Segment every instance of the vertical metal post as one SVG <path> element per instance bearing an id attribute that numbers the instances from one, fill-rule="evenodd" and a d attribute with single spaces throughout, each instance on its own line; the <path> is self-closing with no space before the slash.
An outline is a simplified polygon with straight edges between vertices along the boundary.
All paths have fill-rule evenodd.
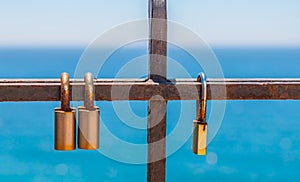
<path id="1" fill-rule="evenodd" d="M 159 96 L 153 96 L 157 98 L 161 98 L 161 100 L 149 100 L 148 105 L 148 169 L 147 178 L 148 182 L 160 182 L 165 181 L 166 159 L 166 109 L 167 101 L 163 97 Z M 155 82 L 161 83 L 166 81 L 166 72 L 167 36 L 167 20 L 166 0 L 149 0 L 149 23 L 150 27 L 149 56 L 149 73 L 148 77 Z"/>

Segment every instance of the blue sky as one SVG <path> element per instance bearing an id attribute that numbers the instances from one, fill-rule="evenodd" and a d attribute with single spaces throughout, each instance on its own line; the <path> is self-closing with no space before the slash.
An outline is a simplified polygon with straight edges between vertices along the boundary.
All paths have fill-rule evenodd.
<path id="1" fill-rule="evenodd" d="M 109 0 L 92 0 L 88 1 L 70 0 L 28 0 L 24 1 L 18 0 L 0 0 L 0 46 L 26 46 L 31 45 L 70 46 L 86 46 L 98 36 L 102 33 L 119 24 L 138 19 L 147 18 L 147 0 Z M 179 0 L 168 0 L 168 19 L 184 24 L 202 37 L 211 45 L 226 45 L 230 46 L 241 45 L 251 46 L 255 45 L 262 46 L 300 46 L 300 0 L 294 0 L 212 0 L 208 1 L 200 0 L 191 0 L 187 1 Z"/>

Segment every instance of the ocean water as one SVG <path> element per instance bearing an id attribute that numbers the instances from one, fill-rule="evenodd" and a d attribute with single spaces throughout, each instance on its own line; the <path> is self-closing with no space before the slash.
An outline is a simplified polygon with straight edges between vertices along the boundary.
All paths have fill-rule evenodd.
<path id="1" fill-rule="evenodd" d="M 146 150 L 142 153 L 130 150 L 114 142 L 112 135 L 127 144 L 146 145 L 147 133 L 145 129 L 147 112 L 147 102 L 138 101 L 132 102 L 100 102 L 95 102 L 101 109 L 101 130 L 100 137 L 101 147 L 99 151 L 89 151 L 77 150 L 69 152 L 61 152 L 53 150 L 54 114 L 54 108 L 59 106 L 59 102 L 44 102 L 0 103 L 0 181 L 146 181 L 147 164 L 132 164 L 135 159 L 144 159 L 146 155 Z M 226 101 L 226 108 L 220 129 L 207 148 L 208 156 L 196 156 L 191 151 L 191 137 L 182 140 L 179 133 L 178 138 L 167 140 L 168 146 L 173 146 L 181 141 L 180 148 L 168 156 L 167 161 L 166 177 L 167 181 L 291 181 L 300 181 L 300 129 L 299 125 L 300 117 L 300 101 L 287 100 L 289 101 Z M 213 48 L 226 78 L 300 78 L 300 49 L 296 48 Z M 77 64 L 84 49 L 80 48 L 41 48 L 0 48 L 0 78 L 58 78 L 61 72 L 66 71 L 72 76 L 77 68 Z M 147 48 L 128 48 L 124 47 L 115 52 L 105 63 L 97 76 L 102 78 L 119 77 L 145 77 L 147 73 Z M 167 115 L 167 134 L 169 135 L 183 123 L 185 127 L 178 131 L 184 133 L 191 133 L 192 121 L 195 117 L 194 101 L 169 101 Z M 191 77 L 195 78 L 202 69 L 196 62 L 193 57 L 186 52 L 172 47 L 167 54 L 185 69 L 178 72 L 171 60 L 168 71 L 168 77 Z M 120 109 L 126 105 L 130 108 L 130 114 Z M 126 65 L 138 64 L 126 70 Z M 111 136 L 105 132 L 104 128 L 111 132 Z M 82 104 L 78 101 L 74 106 Z M 141 58 L 132 62 L 137 57 Z M 213 104 L 209 102 L 209 108 Z"/>

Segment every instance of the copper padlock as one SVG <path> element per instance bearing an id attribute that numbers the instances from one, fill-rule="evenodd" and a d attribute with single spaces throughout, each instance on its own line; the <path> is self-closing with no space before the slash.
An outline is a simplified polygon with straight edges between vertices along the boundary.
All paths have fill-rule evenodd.
<path id="1" fill-rule="evenodd" d="M 85 106 L 80 106 L 78 109 L 79 116 L 78 125 L 78 148 L 83 149 L 90 150 L 94 150 L 99 148 L 99 137 L 100 115 L 100 111 L 99 107 L 95 106 L 94 107 L 95 93 L 94 88 L 93 75 L 90 73 L 86 73 L 84 78 L 85 84 L 84 105 Z"/>
<path id="2" fill-rule="evenodd" d="M 70 86 L 69 77 L 68 73 L 62 73 L 61 76 L 61 107 L 57 108 L 55 108 L 55 127 L 54 125 L 55 131 L 54 135 L 55 137 L 55 150 L 74 150 L 76 147 L 76 112 L 75 108 L 71 108 L 70 105 Z"/>
<path id="3" fill-rule="evenodd" d="M 201 82 L 202 86 L 201 96 L 199 105 L 197 104 L 198 109 L 200 109 L 199 115 L 198 113 L 197 115 L 197 119 L 193 121 L 193 129 L 192 146 L 192 150 L 195 154 L 200 155 L 206 155 L 207 139 L 207 134 L 208 126 L 206 120 L 207 91 L 207 86 L 206 77 L 204 73 L 200 73 L 197 79 L 198 82 Z"/>

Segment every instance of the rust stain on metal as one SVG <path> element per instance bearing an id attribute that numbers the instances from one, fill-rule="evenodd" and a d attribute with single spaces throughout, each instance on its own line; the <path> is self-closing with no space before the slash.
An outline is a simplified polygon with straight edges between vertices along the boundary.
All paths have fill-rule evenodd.
<path id="1" fill-rule="evenodd" d="M 87 110 L 94 110 L 95 91 L 94 90 L 94 79 L 92 74 L 90 73 L 86 73 L 84 79 L 85 85 L 84 94 L 85 92 L 84 97 L 85 95 L 84 100 L 84 105 Z"/>
<path id="2" fill-rule="evenodd" d="M 197 83 L 195 79 L 190 79 L 183 81 L 179 79 L 165 82 L 157 83 L 150 80 L 146 81 L 140 80 L 135 80 L 133 81 L 128 79 L 118 80 L 113 80 L 98 79 L 95 83 L 95 100 L 103 100 L 107 101 L 118 100 L 149 100 L 156 95 L 160 95 L 166 100 L 198 100 L 198 91 L 197 87 L 201 88 L 201 84 Z M 292 100 L 300 100 L 300 79 L 289 80 L 275 79 L 262 80 L 260 79 L 248 81 L 250 79 L 208 79 L 207 83 L 208 89 L 208 100 Z M 38 101 L 60 101 L 60 92 L 61 86 L 60 79 L 22 80 L 16 80 L 0 80 L 0 102 Z M 84 100 L 84 92 L 85 88 L 83 80 L 78 80 L 70 79 L 70 99 L 74 101 Z"/>
<path id="3" fill-rule="evenodd" d="M 144 97 L 149 97 L 148 108 L 148 134 L 147 138 L 148 144 L 148 166 L 147 181 L 152 182 L 161 182 L 165 181 L 166 167 L 166 110 L 167 100 L 164 100 L 167 94 L 165 85 L 161 83 L 167 83 L 166 77 L 167 63 L 166 59 L 167 49 L 167 42 L 166 44 L 167 36 L 167 17 L 166 0 L 149 0 L 149 21 L 150 25 L 149 46 L 149 75 L 148 73 L 149 82 L 153 81 L 155 83 L 150 83 L 151 85 L 145 87 Z"/>
<path id="4" fill-rule="evenodd" d="M 64 111 L 69 111 L 71 110 L 70 105 L 70 86 L 69 77 L 68 73 L 62 73 L 61 76 L 61 109 Z"/>

